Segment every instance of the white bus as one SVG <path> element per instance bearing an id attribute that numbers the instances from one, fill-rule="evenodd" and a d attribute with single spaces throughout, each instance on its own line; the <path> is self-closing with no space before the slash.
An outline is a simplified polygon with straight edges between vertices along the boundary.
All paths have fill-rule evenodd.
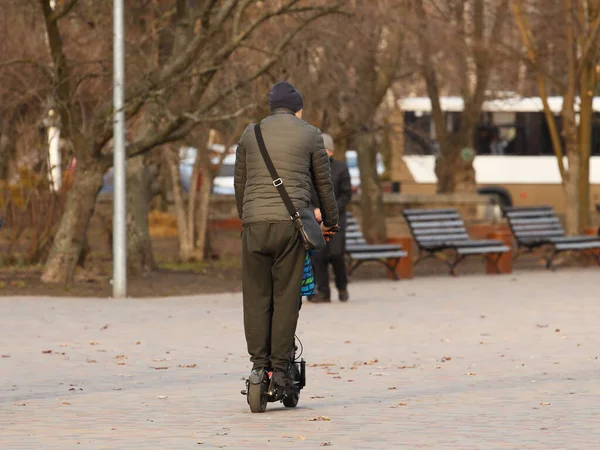
<path id="1" fill-rule="evenodd" d="M 473 162 L 480 193 L 496 193 L 505 204 L 526 205 L 552 205 L 561 213 L 564 209 L 564 201 L 559 170 L 552 148 L 540 97 L 527 98 L 514 98 L 486 101 L 483 106 L 481 121 L 474 137 L 474 148 L 477 154 Z M 404 160 L 412 179 L 403 181 L 401 191 L 405 193 L 435 193 L 437 180 L 434 169 L 437 149 L 435 138 L 435 129 L 431 116 L 431 103 L 429 97 L 409 97 L 399 101 L 399 106 L 404 111 L 405 147 Z M 600 201 L 600 96 L 593 101 L 594 115 L 590 169 L 591 197 L 590 209 Z M 456 130 L 464 107 L 463 99 L 459 97 L 441 97 L 441 106 L 445 114 L 448 131 Z M 549 104 L 560 125 L 560 113 L 562 106 L 562 97 L 549 97 Z"/>

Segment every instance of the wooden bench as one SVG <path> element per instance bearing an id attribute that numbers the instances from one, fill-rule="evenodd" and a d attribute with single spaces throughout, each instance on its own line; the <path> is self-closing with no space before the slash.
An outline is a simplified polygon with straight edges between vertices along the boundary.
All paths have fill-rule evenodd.
<path id="1" fill-rule="evenodd" d="M 559 253 L 567 251 L 581 251 L 600 248 L 600 236 L 566 236 L 560 220 L 551 206 L 537 206 L 535 207 L 507 207 L 503 210 L 517 245 L 517 250 L 515 254 L 515 258 L 524 253 L 531 253 L 535 250 L 547 248 L 547 252 L 543 255 L 548 269 L 553 268 L 553 260 Z M 597 261 L 600 265 L 600 255 Z"/>
<path id="2" fill-rule="evenodd" d="M 368 244 L 365 239 L 356 220 L 352 215 L 347 214 L 346 243 L 346 255 L 348 259 L 348 275 L 350 275 L 364 263 L 372 261 L 378 262 L 384 265 L 391 274 L 395 280 L 399 279 L 397 275 L 396 270 L 401 258 L 406 257 L 407 253 L 400 245 L 394 244 Z"/>
<path id="3" fill-rule="evenodd" d="M 510 250 L 502 241 L 492 240 L 474 240 L 469 237 L 464 222 L 455 208 L 445 208 L 441 209 L 404 209 L 403 214 L 419 250 L 419 255 L 415 261 L 415 265 L 424 259 L 432 257 L 445 262 L 449 267 L 450 274 L 456 275 L 456 266 L 469 255 L 496 255 L 495 262 L 497 272 L 500 272 L 498 263 L 502 254 Z"/>

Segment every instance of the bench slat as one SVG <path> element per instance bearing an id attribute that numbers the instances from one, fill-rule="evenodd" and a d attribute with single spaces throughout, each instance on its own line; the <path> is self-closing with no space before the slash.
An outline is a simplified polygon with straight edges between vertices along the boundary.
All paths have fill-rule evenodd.
<path id="1" fill-rule="evenodd" d="M 439 227 L 437 228 L 458 227 L 465 227 L 463 220 L 446 220 L 444 221 L 420 222 L 410 222 L 410 226 L 414 229 L 429 228 Z"/>
<path id="2" fill-rule="evenodd" d="M 534 218 L 549 217 L 556 217 L 555 212 L 552 210 L 542 211 L 515 211 L 506 213 L 507 218 L 513 218 L 530 217 Z"/>
<path id="3" fill-rule="evenodd" d="M 443 242 L 464 240 L 468 240 L 469 236 L 465 233 L 459 233 L 453 234 L 449 233 L 441 235 L 421 236 L 415 236 L 415 239 L 419 242 L 425 243 L 434 242 Z"/>
<path id="4" fill-rule="evenodd" d="M 402 246 L 395 244 L 364 244 L 362 245 L 346 245 L 346 251 L 350 253 L 361 252 L 368 252 L 391 251 L 399 251 L 403 250 Z"/>
<path id="5" fill-rule="evenodd" d="M 560 224 L 560 220 L 556 217 L 548 217 L 546 218 L 523 218 L 513 219 L 509 218 L 508 220 L 511 225 L 521 225 L 544 224 Z"/>
<path id="6" fill-rule="evenodd" d="M 561 237 L 565 234 L 560 230 L 540 230 L 538 231 L 529 231 L 519 232 L 515 233 L 515 237 L 519 239 L 536 238 L 553 237 Z"/>
<path id="7" fill-rule="evenodd" d="M 473 254 L 477 254 L 500 253 L 504 253 L 510 250 L 509 246 L 503 245 L 499 245 L 497 246 L 489 246 L 474 248 L 462 248 L 460 247 L 456 249 L 458 253 L 462 255 Z"/>
<path id="8" fill-rule="evenodd" d="M 513 231 L 518 232 L 525 231 L 540 230 L 546 230 L 544 231 L 552 230 L 561 232 L 562 235 L 563 231 L 562 226 L 555 224 L 551 223 L 549 224 L 539 224 L 521 225 L 517 225 L 512 227 Z"/>
<path id="9" fill-rule="evenodd" d="M 570 250 L 574 250 L 593 249 L 600 248 L 600 240 L 597 241 L 585 242 L 558 243 L 555 246 L 556 250 L 565 251 Z"/>
<path id="10" fill-rule="evenodd" d="M 362 245 L 366 244 L 366 240 L 363 238 L 359 238 L 361 239 L 346 239 L 345 244 L 346 242 L 346 246 L 353 245 Z"/>
<path id="11" fill-rule="evenodd" d="M 407 252 L 403 251 L 390 251 L 386 252 L 367 252 L 351 253 L 350 255 L 351 259 L 358 260 L 376 260 L 392 258 L 402 258 L 407 256 Z"/>
<path id="12" fill-rule="evenodd" d="M 463 227 L 451 227 L 447 228 L 422 228 L 424 229 L 418 228 L 413 230 L 415 236 L 429 235 L 434 234 L 457 233 L 467 233 L 467 230 Z"/>

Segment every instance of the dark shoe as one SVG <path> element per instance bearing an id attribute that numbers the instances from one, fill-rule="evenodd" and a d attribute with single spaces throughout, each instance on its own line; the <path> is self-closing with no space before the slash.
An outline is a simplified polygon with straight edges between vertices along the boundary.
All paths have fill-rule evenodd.
<path id="1" fill-rule="evenodd" d="M 287 390 L 293 383 L 289 376 L 288 372 L 282 369 L 277 368 L 273 370 L 272 378 L 274 386 L 278 388 L 282 388 L 283 390 Z"/>
<path id="2" fill-rule="evenodd" d="M 263 368 L 257 368 L 252 370 L 248 378 L 249 382 L 252 384 L 260 384 L 263 380 L 265 375 L 268 371 L 267 369 Z"/>
<path id="3" fill-rule="evenodd" d="M 324 303 L 331 302 L 330 296 L 319 292 L 317 294 L 313 296 L 308 298 L 309 301 L 313 303 Z"/>
<path id="4" fill-rule="evenodd" d="M 338 294 L 339 297 L 338 297 L 340 301 L 345 302 L 349 300 L 349 294 L 347 290 L 340 290 Z"/>

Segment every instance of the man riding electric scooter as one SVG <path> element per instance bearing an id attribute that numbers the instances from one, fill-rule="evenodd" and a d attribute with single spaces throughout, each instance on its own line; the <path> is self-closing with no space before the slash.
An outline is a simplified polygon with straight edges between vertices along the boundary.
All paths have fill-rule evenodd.
<path id="1" fill-rule="evenodd" d="M 322 215 L 321 231 L 326 235 L 337 228 L 338 212 L 331 179 L 330 165 L 320 131 L 301 119 L 303 103 L 301 94 L 289 83 L 281 82 L 273 86 L 269 99 L 272 114 L 260 122 L 260 126 L 250 125 L 243 134 L 237 147 L 234 182 L 238 213 L 243 222 L 242 243 L 242 274 L 244 325 L 248 350 L 253 367 L 249 378 L 250 386 L 262 386 L 268 382 L 267 388 L 277 397 L 293 391 L 296 366 L 294 339 L 301 299 L 301 287 L 307 253 L 298 224 L 309 208 L 313 185 L 319 199 Z M 262 411 L 259 403 L 254 409 L 251 404 L 252 411 Z M 262 138 L 262 150 L 259 145 L 259 133 Z"/>

